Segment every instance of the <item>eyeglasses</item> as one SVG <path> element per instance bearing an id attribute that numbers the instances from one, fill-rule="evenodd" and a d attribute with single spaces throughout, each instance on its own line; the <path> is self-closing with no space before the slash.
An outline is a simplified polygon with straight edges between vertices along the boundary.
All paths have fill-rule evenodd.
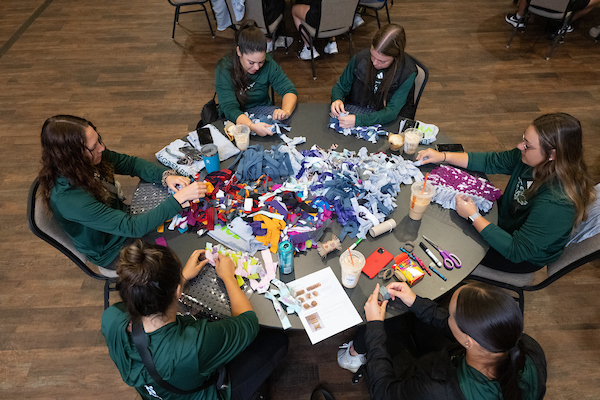
<path id="1" fill-rule="evenodd" d="M 95 145 L 93 149 L 86 148 L 90 153 L 92 156 L 93 158 L 94 152 L 98 147 L 99 146 L 104 146 L 104 144 L 101 138 L 100 134 L 98 134 L 98 140 L 96 145 Z"/>
<path id="2" fill-rule="evenodd" d="M 528 145 L 526 140 L 523 134 L 522 138 L 522 142 L 524 151 L 530 150 L 534 150 L 535 148 Z"/>

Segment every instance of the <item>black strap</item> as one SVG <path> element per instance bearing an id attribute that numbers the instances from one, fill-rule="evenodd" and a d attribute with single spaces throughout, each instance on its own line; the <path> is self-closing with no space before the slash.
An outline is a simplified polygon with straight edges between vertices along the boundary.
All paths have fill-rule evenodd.
<path id="1" fill-rule="evenodd" d="M 225 385 L 226 370 L 224 365 L 219 366 L 207 380 L 200 386 L 191 390 L 181 390 L 164 381 L 156 369 L 154 362 L 148 348 L 148 341 L 141 321 L 132 322 L 132 334 L 133 340 L 145 366 L 154 381 L 167 391 L 183 395 L 190 394 L 204 390 L 216 384 L 217 386 L 217 390 L 222 389 Z"/>

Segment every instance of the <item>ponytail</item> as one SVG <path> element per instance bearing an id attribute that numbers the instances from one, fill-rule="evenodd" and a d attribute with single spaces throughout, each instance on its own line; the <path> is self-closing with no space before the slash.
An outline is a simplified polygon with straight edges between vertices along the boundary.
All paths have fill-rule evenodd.
<path id="1" fill-rule="evenodd" d="M 117 288 L 122 299 L 126 306 L 132 320 L 137 320 L 144 316 L 156 314 L 165 314 L 173 302 L 181 276 L 182 267 L 176 255 L 168 248 L 161 246 L 146 243 L 138 239 L 136 242 L 124 248 L 121 252 L 116 270 L 118 275 Z"/>
<path id="2" fill-rule="evenodd" d="M 260 52 L 266 53 L 267 47 L 267 40 L 264 34 L 257 26 L 256 22 L 252 20 L 244 20 L 236 33 L 235 40 L 235 45 L 232 54 L 232 61 L 231 78 L 237 101 L 241 105 L 245 104 L 247 98 L 246 89 L 252 82 L 247 73 L 242 66 L 239 58 L 238 51 L 242 55 Z"/>
<path id="3" fill-rule="evenodd" d="M 497 288 L 488 285 L 477 283 L 471 283 L 461 288 L 457 298 L 455 320 L 459 329 L 472 338 L 487 351 L 491 352 L 495 356 L 489 361 L 496 379 L 500 385 L 504 400 L 522 400 L 522 391 L 519 385 L 521 373 L 524 369 L 526 356 L 521 337 L 523 330 L 523 316 L 516 302 L 511 296 Z"/>
<path id="4" fill-rule="evenodd" d="M 501 387 L 504 400 L 522 400 L 522 391 L 519 385 L 520 377 L 520 373 L 524 370 L 526 356 L 522 340 L 519 340 L 515 346 L 508 350 L 508 355 L 501 360 L 496 366 L 496 378 Z"/>

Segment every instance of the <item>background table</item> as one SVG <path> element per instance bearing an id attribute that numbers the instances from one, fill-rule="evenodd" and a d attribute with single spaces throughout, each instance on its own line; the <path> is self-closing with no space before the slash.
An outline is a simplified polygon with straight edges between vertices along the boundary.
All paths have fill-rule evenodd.
<path id="1" fill-rule="evenodd" d="M 462 268 L 452 270 L 438 269 L 448 280 L 444 281 L 435 274 L 427 275 L 412 288 L 420 296 L 435 299 L 449 291 L 469 275 L 482 259 L 489 247 L 474 228 L 454 211 L 445 209 L 434 203 L 429 206 L 421 221 L 413 221 L 408 217 L 410 188 L 403 185 L 397 199 L 397 207 L 389 217 L 397 221 L 397 228 L 374 239 L 369 235 L 355 248 L 367 257 L 380 246 L 394 255 L 400 254 L 399 248 L 409 241 L 415 242 L 414 254 L 427 265 L 431 261 L 418 245 L 419 241 L 423 241 L 441 261 L 440 254 L 421 238 L 423 234 L 432 240 L 443 249 L 456 254 L 462 260 Z M 371 152 L 383 151 L 391 154 L 386 137 L 380 137 L 376 144 L 351 136 L 345 136 L 327 127 L 329 120 L 329 105 L 318 103 L 299 104 L 289 123 L 292 129 L 288 136 L 306 136 L 307 142 L 298 146 L 299 149 L 309 149 L 314 143 L 327 150 L 334 142 L 339 145 L 338 149 L 358 150 L 364 146 Z M 339 262 L 340 251 L 335 251 L 322 260 L 315 248 L 296 255 L 294 259 L 295 269 L 292 274 L 278 276 L 282 281 L 287 282 L 330 266 L 339 280 L 341 273 Z M 200 238 L 195 234 L 165 231 L 164 235 L 169 245 L 184 263 L 195 249 L 204 248 L 206 241 L 217 242 L 207 235 Z M 358 284 L 354 289 L 345 289 L 352 302 L 364 319 L 363 305 L 377 283 L 387 284 L 380 278 L 369 279 L 365 274 L 361 274 Z M 270 301 L 255 292 L 250 299 L 261 325 L 280 327 L 280 322 Z M 251 144 L 263 144 L 265 148 L 282 143 L 276 134 L 270 137 L 251 136 Z M 330 240 L 333 232 L 337 237 L 343 228 L 335 220 L 330 229 L 326 230 L 322 240 Z M 404 312 L 406 308 L 394 301 L 388 308 L 387 317 Z M 485 217 L 493 223 L 497 223 L 497 209 L 495 205 Z M 304 329 L 296 314 L 289 316 L 293 328 Z M 342 244 L 343 249 L 348 248 L 357 239 L 346 237 Z M 384 128 L 391 132 L 397 132 L 399 123 L 395 121 Z M 451 143 L 445 136 L 439 134 L 436 143 Z M 227 168 L 235 157 L 221 163 L 221 168 Z M 423 172 L 431 171 L 436 165 L 428 165 L 421 168 Z M 214 125 L 223 132 L 223 121 L 217 121 Z M 414 160 L 415 156 L 401 155 L 406 159 Z"/>

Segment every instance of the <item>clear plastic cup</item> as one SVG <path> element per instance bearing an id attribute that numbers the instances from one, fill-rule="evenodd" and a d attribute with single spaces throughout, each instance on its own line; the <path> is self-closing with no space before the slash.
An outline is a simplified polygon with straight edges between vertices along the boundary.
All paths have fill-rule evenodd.
<path id="1" fill-rule="evenodd" d="M 423 188 L 424 180 L 419 182 L 414 182 L 411 187 L 411 200 L 409 212 L 409 217 L 413 220 L 421 220 L 423 214 L 426 210 L 436 192 L 435 187 L 428 181 L 425 186 L 425 191 Z"/>
<path id="2" fill-rule="evenodd" d="M 353 288 L 357 285 L 362 269 L 365 264 L 365 258 L 363 254 L 355 250 L 351 250 L 351 258 L 348 251 L 343 252 L 339 259 L 340 264 L 341 268 L 341 284 L 347 288 Z"/>
<path id="3" fill-rule="evenodd" d="M 235 139 L 236 145 L 238 149 L 243 151 L 247 149 L 249 145 L 249 141 L 250 129 L 247 125 L 236 125 L 234 129 L 232 129 L 233 135 Z"/>
<path id="4" fill-rule="evenodd" d="M 415 153 L 419 144 L 423 137 L 423 133 L 417 129 L 413 128 L 409 128 L 404 131 L 404 151 L 407 155 L 411 155 Z"/>

